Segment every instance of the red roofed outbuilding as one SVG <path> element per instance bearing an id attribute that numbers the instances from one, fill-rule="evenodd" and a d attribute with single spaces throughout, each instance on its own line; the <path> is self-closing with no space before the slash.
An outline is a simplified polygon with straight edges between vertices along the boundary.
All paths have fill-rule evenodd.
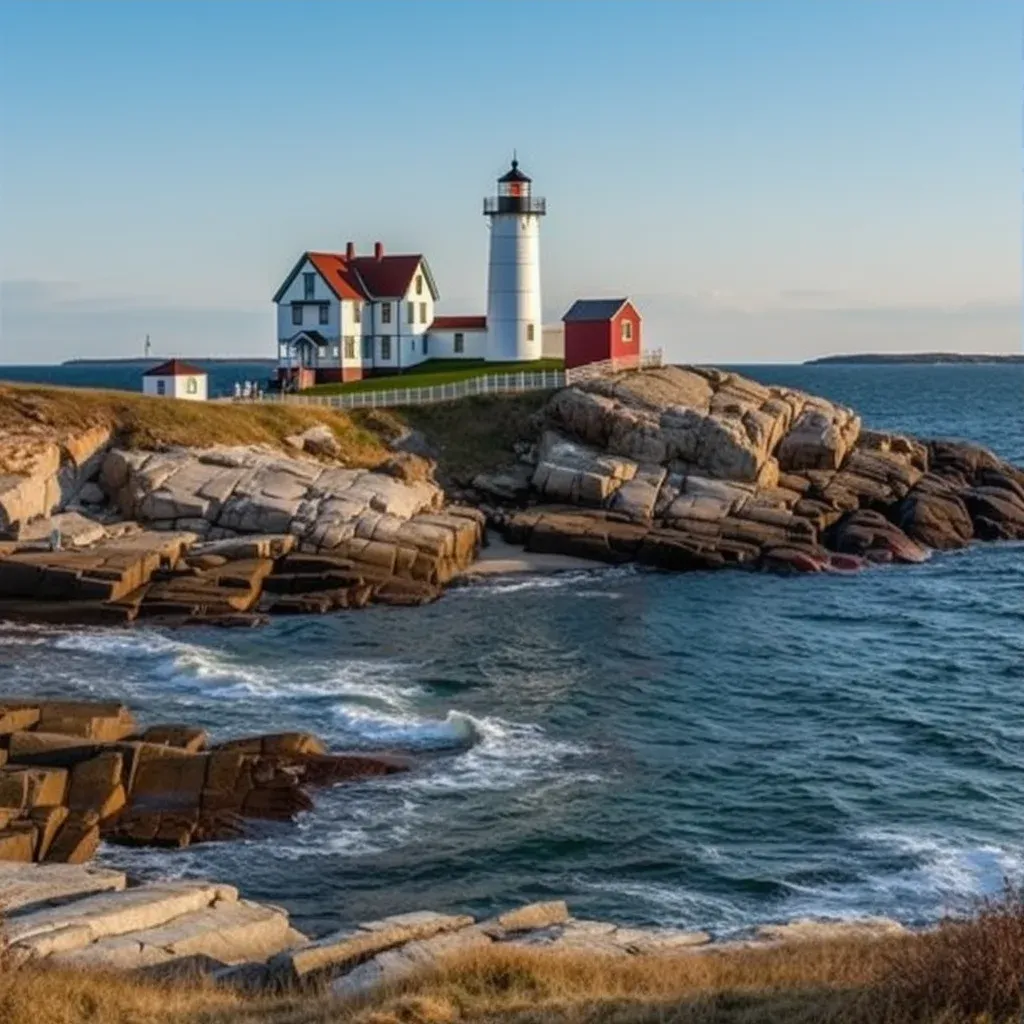
<path id="1" fill-rule="evenodd" d="M 178 359 L 172 359 L 146 370 L 143 376 L 143 393 L 147 395 L 205 401 L 208 396 L 208 379 L 207 372 L 199 367 Z"/>
<path id="2" fill-rule="evenodd" d="M 642 353 L 642 318 L 629 298 L 609 299 L 578 299 L 562 318 L 565 326 L 564 344 L 566 369 L 607 361 L 613 363 L 616 369 L 640 367 Z"/>

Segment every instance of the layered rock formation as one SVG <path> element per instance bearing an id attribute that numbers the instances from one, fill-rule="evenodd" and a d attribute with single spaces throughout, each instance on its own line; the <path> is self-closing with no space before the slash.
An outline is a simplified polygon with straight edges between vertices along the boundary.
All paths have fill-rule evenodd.
<path id="1" fill-rule="evenodd" d="M 209 745 L 204 729 L 174 724 L 139 729 L 128 709 L 122 704 L 0 698 L 0 861 L 81 863 L 92 858 L 101 837 L 119 844 L 181 848 L 195 842 L 235 838 L 245 832 L 245 819 L 289 820 L 312 806 L 307 787 L 405 771 L 409 763 L 399 757 L 330 753 L 316 737 L 299 733 L 265 735 Z"/>
<path id="2" fill-rule="evenodd" d="M 17 522 L 16 540 L 0 545 L 0 617 L 69 622 L 127 622 L 139 617 L 194 621 L 240 622 L 253 613 L 315 611 L 362 606 L 372 601 L 411 605 L 434 599 L 455 574 L 474 561 L 482 536 L 483 516 L 472 509 L 446 505 L 443 492 L 432 478 L 432 465 L 413 455 L 397 454 L 377 470 L 349 469 L 304 455 L 288 456 L 271 450 L 237 447 L 154 452 L 111 449 L 94 468 L 99 475 L 94 485 L 109 505 L 106 515 L 73 511 Z M 326 454 L 326 439 L 314 430 L 313 442 L 303 434 L 304 451 Z M 49 539 L 55 529 L 61 534 L 60 550 L 52 550 Z"/>
<path id="3" fill-rule="evenodd" d="M 368 603 L 417 604 L 434 599 L 477 555 L 487 515 L 509 541 L 535 551 L 680 570 L 741 566 L 788 571 L 852 571 L 871 561 L 921 562 L 934 549 L 959 548 L 972 541 L 1024 538 L 1024 472 L 974 445 L 867 432 L 853 410 L 791 389 L 765 386 L 721 370 L 667 368 L 593 379 L 556 392 L 541 411 L 535 437 L 518 443 L 519 463 L 477 476 L 467 496 L 471 506 L 447 504 L 431 460 L 402 449 L 374 469 L 344 467 L 338 442 L 324 424 L 287 439 L 286 451 L 249 446 L 143 451 L 119 449 L 109 428 L 95 428 L 60 441 L 26 435 L 0 441 L 0 568 L 0 617 L 61 622 L 125 623 L 138 619 L 248 625 L 267 613 L 304 613 L 363 607 Z"/>
<path id="4" fill-rule="evenodd" d="M 638 928 L 573 917 L 564 901 L 531 904 L 479 922 L 471 915 L 418 911 L 370 921 L 312 940 L 293 928 L 284 909 L 241 899 L 234 886 L 202 881 L 157 882 L 130 887 L 123 873 L 99 868 L 46 865 L 0 865 L 0 900 L 4 901 L 10 961 L 38 960 L 51 965 L 135 971 L 151 975 L 182 978 L 204 976 L 221 985 L 249 991 L 329 991 L 342 998 L 359 997 L 377 987 L 397 982 L 461 952 L 490 947 L 526 947 L 539 951 L 586 953 L 604 957 L 725 955 L 738 948 L 766 948 L 809 941 L 882 939 L 905 932 L 898 923 L 884 918 L 834 922 L 799 921 L 753 929 L 744 937 L 716 943 L 707 932 L 660 928 Z"/>
<path id="5" fill-rule="evenodd" d="M 859 418 L 849 409 L 790 389 L 767 387 L 720 370 L 667 368 L 592 380 L 557 392 L 540 414 L 540 440 L 534 452 L 517 466 L 475 478 L 474 489 L 507 539 L 531 550 L 576 555 L 613 563 L 633 561 L 673 570 L 744 566 L 803 571 L 852 570 L 869 561 L 921 562 L 930 548 L 947 549 L 980 540 L 1024 538 L 1024 473 L 983 449 L 963 443 L 933 442 L 863 430 Z"/>

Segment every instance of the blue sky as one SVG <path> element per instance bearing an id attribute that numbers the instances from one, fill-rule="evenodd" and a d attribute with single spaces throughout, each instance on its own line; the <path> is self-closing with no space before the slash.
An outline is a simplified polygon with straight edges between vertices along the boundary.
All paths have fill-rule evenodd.
<path id="1" fill-rule="evenodd" d="M 1021 2 L 795 0 L 587 3 L 576 2 L 98 3 L 0 2 L 0 363 L 54 361 L 73 356 L 138 354 L 147 331 L 158 355 L 273 355 L 272 293 L 302 250 L 384 242 L 388 251 L 424 251 L 432 265 L 446 312 L 484 312 L 487 232 L 479 207 L 514 148 L 548 203 L 541 250 L 545 319 L 556 320 L 576 296 L 631 294 L 646 314 L 647 338 L 674 358 L 708 362 L 787 361 L 837 351 L 940 349 L 1009 352 L 1021 349 Z"/>

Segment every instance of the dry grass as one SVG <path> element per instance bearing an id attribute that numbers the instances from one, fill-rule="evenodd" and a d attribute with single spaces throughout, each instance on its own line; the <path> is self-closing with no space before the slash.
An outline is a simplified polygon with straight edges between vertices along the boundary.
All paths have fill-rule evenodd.
<path id="1" fill-rule="evenodd" d="M 213 444 L 259 444 L 281 446 L 284 438 L 320 422 L 329 425 L 341 444 L 346 463 L 356 466 L 377 466 L 388 454 L 378 435 L 356 424 L 342 411 L 289 405 L 208 403 L 150 397 L 124 392 L 74 388 L 44 387 L 0 384 L 0 437 L 9 432 L 58 437 L 96 425 L 113 426 L 123 444 L 137 448 L 176 446 L 198 447 Z"/>
<path id="2" fill-rule="evenodd" d="M 387 442 L 410 428 L 421 430 L 439 453 L 440 478 L 465 483 L 479 472 L 514 460 L 513 443 L 532 431 L 531 418 L 549 397 L 548 391 L 518 395 L 474 397 L 436 405 L 350 412 L 300 405 L 207 403 L 149 397 L 127 392 L 0 383 L 0 440 L 7 433 L 59 438 L 95 425 L 109 425 L 117 431 L 120 443 L 131 448 L 200 447 L 212 444 L 259 444 L 280 447 L 285 437 L 322 422 L 329 425 L 341 444 L 345 463 L 354 466 L 378 466 L 388 455 Z"/>
<path id="3" fill-rule="evenodd" d="M 438 404 L 352 412 L 353 421 L 387 439 L 409 428 L 420 430 L 437 450 L 440 478 L 465 485 L 479 472 L 496 468 L 515 459 L 513 443 L 536 433 L 534 417 L 550 396 L 550 391 L 537 391 L 520 394 L 470 397 Z"/>
<path id="4" fill-rule="evenodd" d="M 0 1020 L 7 1024 L 336 1024 L 744 1024 L 1002 1024 L 1021 1021 L 1024 1010 L 1024 898 L 1012 889 L 1000 901 L 983 905 L 970 921 L 948 921 L 930 933 L 873 940 L 836 940 L 700 955 L 618 958 L 507 947 L 469 951 L 355 1005 L 314 995 L 255 998 L 219 991 L 206 983 L 175 984 L 138 981 L 122 976 L 28 967 L 0 972 Z"/>

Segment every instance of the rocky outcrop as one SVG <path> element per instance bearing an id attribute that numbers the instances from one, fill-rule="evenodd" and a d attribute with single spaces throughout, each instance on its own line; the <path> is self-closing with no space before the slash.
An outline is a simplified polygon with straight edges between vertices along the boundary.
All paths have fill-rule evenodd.
<path id="1" fill-rule="evenodd" d="M 897 922 L 882 918 L 841 921 L 798 921 L 757 927 L 717 943 L 708 932 L 665 928 L 640 928 L 575 918 L 563 901 L 528 905 L 479 922 L 471 915 L 423 911 L 393 915 L 311 940 L 291 926 L 286 910 L 243 899 L 232 885 L 201 881 L 154 882 L 132 887 L 122 872 L 88 866 L 0 864 L 0 900 L 4 903 L 9 962 L 35 961 L 52 965 L 139 972 L 152 976 L 187 978 L 201 975 L 222 986 L 249 991 L 309 990 L 352 999 L 474 949 L 507 947 L 621 957 L 726 955 L 732 950 L 817 941 L 885 939 L 906 931 Z"/>
<path id="2" fill-rule="evenodd" d="M 766 387 L 719 370 L 669 368 L 592 380 L 557 392 L 540 414 L 541 430 L 528 483 L 522 462 L 510 471 L 481 475 L 473 482 L 479 497 L 492 505 L 491 520 L 509 541 L 539 552 L 575 555 L 610 563 L 634 561 L 672 571 L 737 566 L 799 572 L 852 571 L 870 562 L 921 562 L 932 548 L 960 547 L 974 540 L 1024 538 L 1024 473 L 983 450 L 966 444 L 933 442 L 863 430 L 858 417 L 846 408 L 790 389 Z"/>
<path id="3" fill-rule="evenodd" d="M 225 448 L 203 451 L 137 452 L 114 449 L 105 456 L 100 481 L 106 493 L 129 520 L 105 525 L 78 512 L 36 521 L 24 528 L 25 538 L 0 550 L 0 616 L 60 622 L 125 623 L 137 618 L 232 624 L 252 622 L 265 612 L 320 612 L 378 602 L 407 605 L 436 599 L 446 584 L 475 559 L 483 535 L 484 515 L 471 508 L 447 506 L 426 462 L 403 452 L 376 471 L 348 469 L 259 449 Z M 50 549 L 49 534 L 60 527 L 63 542 L 59 550 Z"/>
<path id="4" fill-rule="evenodd" d="M 307 788 L 401 771 L 409 764 L 399 757 L 328 752 L 318 738 L 302 733 L 273 734 L 228 741 L 208 748 L 204 730 L 181 724 L 156 725 L 140 731 L 128 709 L 119 703 L 20 700 L 0 697 L 0 862 L 80 863 L 91 859 L 101 837 L 111 842 L 138 846 L 183 847 L 196 842 L 233 838 L 244 833 L 246 818 L 288 820 L 313 806 Z"/>
<path id="5" fill-rule="evenodd" d="M 98 474 L 103 457 L 111 442 L 112 433 L 109 427 L 98 426 L 72 432 L 59 441 L 48 435 L 21 434 L 0 438 L 0 537 L 5 533 L 17 536 L 22 528 L 34 520 L 64 508 L 78 498 L 82 491 Z"/>

